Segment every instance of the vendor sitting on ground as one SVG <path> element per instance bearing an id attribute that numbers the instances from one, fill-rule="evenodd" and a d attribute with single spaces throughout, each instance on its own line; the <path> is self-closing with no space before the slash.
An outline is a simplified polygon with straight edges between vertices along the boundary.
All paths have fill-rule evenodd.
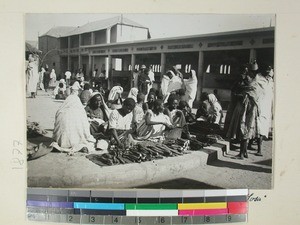
<path id="1" fill-rule="evenodd" d="M 94 146 L 96 141 L 93 137 L 90 132 L 88 119 L 85 111 L 77 95 L 71 94 L 64 102 L 60 107 L 56 113 L 55 117 L 55 121 L 53 134 L 53 138 L 54 142 L 52 144 L 53 148 L 63 152 L 67 152 L 71 154 L 78 151 L 82 151 L 89 152 L 95 150 Z"/>
<path id="2" fill-rule="evenodd" d="M 164 113 L 165 114 L 169 116 L 171 122 L 175 127 L 182 128 L 186 125 L 186 121 L 183 113 L 181 110 L 177 109 L 178 105 L 178 99 L 177 95 L 173 94 L 169 96 L 167 103 L 165 106 Z"/>
<path id="3" fill-rule="evenodd" d="M 196 124 L 190 126 L 190 131 L 193 133 L 199 133 L 199 130 L 200 131 L 205 134 L 221 134 L 220 123 L 222 119 L 222 108 L 218 101 L 217 100 L 214 94 L 211 94 L 203 93 L 200 98 L 201 100 L 200 106 L 197 111 L 196 116 L 197 120 Z"/>
<path id="4" fill-rule="evenodd" d="M 124 101 L 121 108 L 119 109 L 112 110 L 109 117 L 109 121 L 108 132 L 110 136 L 111 143 L 112 145 L 116 144 L 119 148 L 124 149 L 127 145 L 126 141 L 131 141 L 132 139 L 131 132 L 132 134 L 132 124 L 133 116 L 132 112 L 136 104 L 133 98 L 128 98 L 124 100 Z"/>
<path id="5" fill-rule="evenodd" d="M 65 88 L 63 83 L 59 83 L 57 87 L 59 88 L 55 88 L 54 94 L 55 92 L 55 99 L 60 100 L 65 100 L 66 96 L 66 88 Z"/>
<path id="6" fill-rule="evenodd" d="M 87 83 L 85 84 L 84 85 L 84 89 L 81 93 L 80 95 L 80 99 L 82 103 L 84 106 L 87 105 L 88 102 L 91 97 L 90 85 Z"/>
<path id="7" fill-rule="evenodd" d="M 196 117 L 194 113 L 193 115 L 191 108 L 190 108 L 188 103 L 186 102 L 188 101 L 180 101 L 178 107 L 178 109 L 182 111 L 185 117 L 187 123 L 192 123 L 196 122 Z"/>
<path id="8" fill-rule="evenodd" d="M 116 109 L 120 109 L 122 106 L 122 98 L 121 94 L 123 93 L 123 88 L 119 85 L 121 84 L 116 84 L 110 91 L 108 96 L 108 100 L 107 103 L 110 109 L 111 108 L 112 110 Z"/>
<path id="9" fill-rule="evenodd" d="M 137 131 L 137 139 L 140 140 L 148 140 L 163 137 L 163 135 L 166 130 L 166 129 L 170 129 L 174 128 L 174 127 L 171 122 L 169 116 L 168 116 L 163 113 L 164 109 L 164 105 L 162 100 L 155 100 L 153 104 L 153 109 L 151 110 L 152 109 L 147 110 L 146 114 L 145 114 L 144 118 L 138 126 Z"/>
<path id="10" fill-rule="evenodd" d="M 66 97 L 66 83 L 64 79 L 61 79 L 53 91 L 53 92 L 55 99 L 57 99 L 64 100 Z"/>
<path id="11" fill-rule="evenodd" d="M 178 96 L 175 94 L 171 94 L 169 97 L 167 102 L 165 106 L 164 113 L 165 114 L 169 116 L 171 122 L 176 128 L 181 129 L 182 129 L 183 137 L 189 139 L 190 137 L 189 131 L 188 128 L 185 118 L 184 113 L 180 110 L 178 108 Z"/>
<path id="12" fill-rule="evenodd" d="M 153 110 L 154 104 L 155 99 L 156 101 L 156 94 L 153 92 L 149 92 L 149 93 L 147 97 L 147 103 L 146 101 L 143 105 L 144 112 L 146 112 L 148 109 Z"/>
<path id="13" fill-rule="evenodd" d="M 90 130 L 92 135 L 97 138 L 101 133 L 104 134 L 106 130 L 107 126 L 108 116 L 105 111 L 104 107 L 103 98 L 101 98 L 101 94 L 99 92 L 95 92 L 93 93 L 92 93 L 86 107 L 85 106 L 85 110 L 89 119 L 90 125 Z"/>
<path id="14" fill-rule="evenodd" d="M 143 107 L 145 96 L 143 93 L 138 93 L 136 99 L 137 99 L 137 103 L 133 111 L 133 124 L 135 129 L 136 129 L 139 123 L 143 120 L 144 116 L 144 112 Z"/>

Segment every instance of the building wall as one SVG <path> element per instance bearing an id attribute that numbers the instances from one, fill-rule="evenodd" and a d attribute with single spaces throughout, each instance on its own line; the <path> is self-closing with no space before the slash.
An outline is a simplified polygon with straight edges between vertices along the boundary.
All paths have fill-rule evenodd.
<path id="1" fill-rule="evenodd" d="M 95 56 L 93 62 L 93 69 L 98 69 L 98 72 L 102 72 L 100 71 L 105 70 L 105 57 Z"/>
<path id="2" fill-rule="evenodd" d="M 94 32 L 95 38 L 95 44 L 102 44 L 106 43 L 106 30 L 104 30 L 106 29 Z"/>
<path id="3" fill-rule="evenodd" d="M 146 40 L 148 36 L 148 32 L 147 29 L 139 28 L 123 25 L 117 25 L 117 36 L 116 34 L 117 39 L 116 42 L 134 41 L 139 40 Z"/>
<path id="4" fill-rule="evenodd" d="M 118 32 L 116 24 L 115 26 L 111 27 L 111 31 L 109 32 L 111 32 L 110 37 L 110 43 L 116 43 L 117 42 L 117 38 Z"/>
<path id="5" fill-rule="evenodd" d="M 84 33 L 86 34 L 82 34 L 81 37 L 81 45 L 91 45 L 91 33 Z"/>
<path id="6" fill-rule="evenodd" d="M 75 48 L 79 47 L 79 35 L 74 35 L 76 36 L 71 36 L 71 42 L 70 46 L 71 48 Z"/>
<path id="7" fill-rule="evenodd" d="M 47 36 L 42 36 L 44 37 L 39 37 L 39 49 L 42 51 L 40 65 L 41 66 L 45 67 L 46 65 L 47 64 L 50 70 L 53 69 L 55 69 L 57 75 L 59 75 L 61 72 L 61 65 L 59 53 L 60 45 L 60 41 L 58 38 Z"/>

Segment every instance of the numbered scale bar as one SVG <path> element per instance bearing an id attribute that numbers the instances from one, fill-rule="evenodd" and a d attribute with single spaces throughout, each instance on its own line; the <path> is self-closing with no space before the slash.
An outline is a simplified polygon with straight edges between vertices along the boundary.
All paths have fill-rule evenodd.
<path id="1" fill-rule="evenodd" d="M 72 215 L 62 214 L 52 214 L 32 213 L 28 213 L 27 216 L 30 221 L 53 222 L 66 223 L 89 224 L 102 224 L 108 225 L 112 224 L 129 225 L 142 224 L 140 225 L 159 224 L 164 224 L 168 225 L 179 224 L 205 224 L 224 223 L 247 222 L 247 214 L 235 214 L 203 216 L 170 216 L 172 217 L 165 216 L 160 216 L 156 217 L 150 216 L 145 217 L 123 216 L 110 216 L 88 215 L 78 215 L 70 214 Z"/>
<path id="2" fill-rule="evenodd" d="M 248 190 L 241 189 L 237 190 L 186 190 L 182 191 L 172 190 L 115 191 L 96 191 L 74 190 L 36 189 L 28 189 L 27 202 L 27 215 L 29 220 L 38 221 L 44 221 L 61 222 L 85 224 L 151 224 L 198 224 L 209 223 L 242 222 L 246 221 L 247 217 L 248 207 L 247 200 Z"/>

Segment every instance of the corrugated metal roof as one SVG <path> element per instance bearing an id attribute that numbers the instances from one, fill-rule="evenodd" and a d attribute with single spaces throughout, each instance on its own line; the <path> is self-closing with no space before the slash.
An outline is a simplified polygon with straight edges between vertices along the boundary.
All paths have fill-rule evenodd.
<path id="1" fill-rule="evenodd" d="M 117 24 L 121 24 L 138 27 L 147 29 L 147 28 L 137 23 L 122 16 L 116 16 L 118 17 L 108 18 L 110 19 L 101 20 L 93 22 L 88 23 L 60 36 L 64 37 L 81 34 L 91 32 L 105 29 L 113 26 Z"/>
<path id="2" fill-rule="evenodd" d="M 44 36 L 49 36 L 58 38 L 76 29 L 76 27 L 62 26 L 52 27 L 48 32 L 44 33 L 46 34 L 41 35 L 41 37 Z"/>

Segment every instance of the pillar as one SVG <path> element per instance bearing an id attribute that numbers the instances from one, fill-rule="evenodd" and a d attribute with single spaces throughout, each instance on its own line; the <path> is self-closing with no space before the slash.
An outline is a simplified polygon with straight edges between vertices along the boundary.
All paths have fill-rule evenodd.
<path id="1" fill-rule="evenodd" d="M 197 92 L 196 101 L 199 101 L 200 99 L 201 94 L 202 92 L 203 86 L 203 82 L 204 66 L 204 53 L 203 51 L 199 51 L 198 62 L 197 78 L 198 80 L 197 88 L 198 90 Z"/>
<path id="2" fill-rule="evenodd" d="M 93 32 L 91 32 L 91 45 L 94 45 L 95 43 L 95 33 Z"/>
<path id="3" fill-rule="evenodd" d="M 82 62 L 82 58 L 79 51 L 78 60 L 78 69 L 82 68 L 82 63 L 81 60 Z"/>
<path id="4" fill-rule="evenodd" d="M 92 76 L 93 71 L 92 64 L 92 56 L 91 55 L 87 56 L 89 57 L 88 60 L 88 74 L 90 74 L 90 79 Z"/>
<path id="5" fill-rule="evenodd" d="M 79 36 L 79 43 L 78 47 L 80 47 L 82 44 L 82 37 L 80 33 Z"/>
<path id="6" fill-rule="evenodd" d="M 254 61 L 255 60 L 257 56 L 257 52 L 256 49 L 250 49 L 250 53 L 249 60 L 250 63 Z"/>
<path id="7" fill-rule="evenodd" d="M 111 84 L 112 86 L 112 74 L 111 67 L 112 59 L 111 55 L 108 55 L 108 57 L 106 57 L 105 62 L 105 67 L 106 73 L 105 75 L 108 82 L 108 88 L 110 89 L 112 88 Z"/>
<path id="8" fill-rule="evenodd" d="M 131 64 L 132 70 L 133 72 L 136 61 L 136 55 L 135 54 L 131 54 Z"/>
<path id="9" fill-rule="evenodd" d="M 161 53 L 161 63 L 160 61 L 161 69 L 161 79 L 162 77 L 165 73 L 166 61 L 166 53 Z"/>
<path id="10" fill-rule="evenodd" d="M 106 43 L 110 43 L 111 33 L 111 28 L 110 27 L 106 29 Z"/>
<path id="11" fill-rule="evenodd" d="M 69 35 L 68 40 L 68 46 L 67 55 L 68 53 L 67 58 L 67 69 L 72 72 L 74 71 L 71 71 L 71 63 L 70 54 L 71 42 L 71 38 Z"/>
<path id="12" fill-rule="evenodd" d="M 131 54 L 131 76 L 131 80 L 133 80 L 133 76 L 132 75 L 133 75 L 133 71 L 136 69 L 134 69 L 136 62 L 136 55 L 135 54 Z M 130 85 L 131 88 L 134 87 L 134 82 L 131 82 L 131 87 Z"/>

